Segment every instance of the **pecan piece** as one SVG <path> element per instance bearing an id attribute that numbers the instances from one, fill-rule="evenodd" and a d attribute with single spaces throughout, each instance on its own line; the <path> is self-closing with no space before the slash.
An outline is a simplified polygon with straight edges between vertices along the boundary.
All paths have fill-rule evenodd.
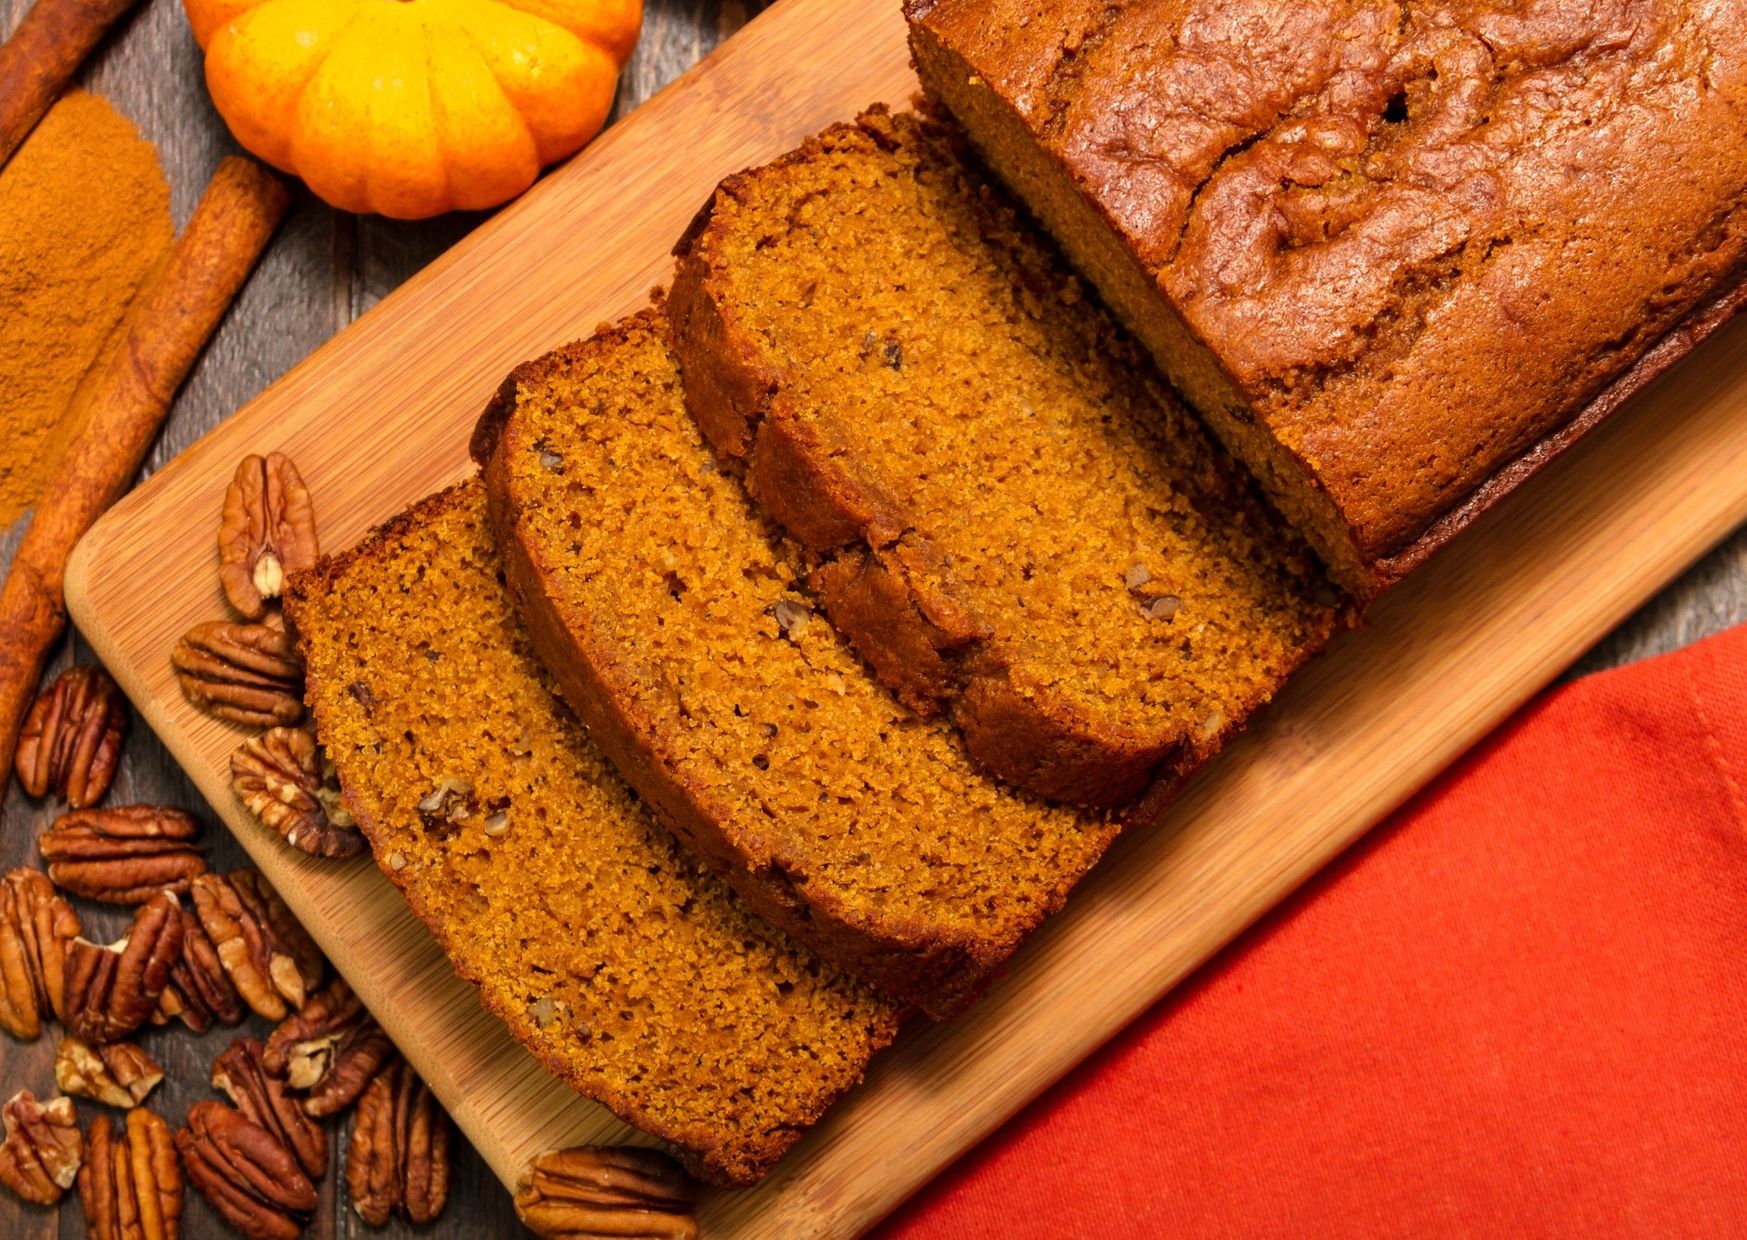
<path id="1" fill-rule="evenodd" d="M 201 1101 L 190 1107 L 185 1127 L 176 1133 L 175 1143 L 189 1180 L 223 1219 L 251 1240 L 293 1240 L 301 1234 L 304 1220 L 317 1208 L 317 1191 L 293 1155 L 274 1135 L 231 1107 L 215 1101 Z"/>
<path id="2" fill-rule="evenodd" d="M 59 1097 L 40 1105 L 29 1089 L 15 1093 L 0 1112 L 4 1119 L 5 1139 L 0 1145 L 0 1181 L 25 1201 L 46 1205 L 54 1205 L 74 1183 L 85 1150 L 71 1098 Z"/>
<path id="3" fill-rule="evenodd" d="M 392 1213 L 420 1226 L 435 1220 L 445 1207 L 449 1181 L 450 1120 L 424 1083 L 404 1060 L 397 1060 L 374 1078 L 359 1100 L 347 1162 L 347 1186 L 357 1213 L 370 1226 L 384 1226 Z"/>
<path id="4" fill-rule="evenodd" d="M 21 785 L 30 796 L 43 797 L 51 788 L 75 810 L 97 803 L 107 790 L 115 772 L 129 717 L 125 700 L 114 680 L 100 667 L 76 666 L 68 668 L 37 698 L 23 724 L 17 745 L 15 768 Z"/>
<path id="5" fill-rule="evenodd" d="M 303 1009 L 287 1018 L 270 1036 L 264 1049 L 264 1065 L 269 1073 L 285 1078 L 291 1088 L 308 1092 L 303 1104 L 306 1113 L 318 1118 L 336 1114 L 352 1104 L 395 1054 L 394 1045 L 343 979 L 337 976 L 307 1002 Z"/>
<path id="6" fill-rule="evenodd" d="M 231 756 L 232 789 L 252 815 L 306 854 L 330 858 L 354 857 L 365 849 L 365 840 L 348 811 L 342 805 L 334 770 L 309 729 L 279 727 L 244 742 Z"/>
<path id="7" fill-rule="evenodd" d="M 120 1040 L 141 1026 L 155 1009 L 182 948 L 184 933 L 177 896 L 163 891 L 137 909 L 127 935 L 108 947 L 93 944 L 81 937 L 74 940 L 67 961 L 65 1022 L 72 1035 L 90 1043 L 101 1044 Z"/>
<path id="8" fill-rule="evenodd" d="M 205 1033 L 216 1021 L 231 1027 L 241 1022 L 247 1012 L 242 1000 L 221 962 L 216 948 L 195 914 L 186 909 L 181 909 L 184 933 L 182 954 L 172 968 L 169 981 L 151 1018 L 153 1025 L 162 1025 L 177 1017 L 194 1033 Z"/>
<path id="9" fill-rule="evenodd" d="M 320 556 L 313 508 L 308 490 L 291 459 L 275 451 L 264 458 L 252 454 L 243 458 L 226 492 L 218 540 L 221 584 L 230 603 L 246 618 L 258 620 L 266 613 L 266 600 L 280 596 L 286 574 L 312 567 Z"/>
<path id="10" fill-rule="evenodd" d="M 149 1054 L 132 1042 L 123 1041 L 94 1047 L 74 1037 L 64 1037 L 58 1045 L 54 1065 L 56 1086 L 65 1094 L 88 1098 L 110 1106 L 125 1109 L 138 1106 L 163 1079 L 164 1070 Z"/>
<path id="11" fill-rule="evenodd" d="M 190 879 L 207 868 L 195 841 L 201 832 L 198 820 L 183 810 L 145 805 L 76 810 L 60 815 L 38 839 L 37 846 L 52 882 L 72 894 L 113 904 L 136 905 L 167 889 L 185 895 Z"/>
<path id="12" fill-rule="evenodd" d="M 42 873 L 26 866 L 10 870 L 0 882 L 0 1025 L 19 1038 L 34 1039 L 41 1031 L 41 1019 L 52 1014 L 65 1020 L 65 969 L 69 947 L 82 930 L 78 916 Z"/>
<path id="13" fill-rule="evenodd" d="M 262 728 L 298 723 L 306 714 L 302 696 L 304 668 L 291 637 L 282 630 L 263 625 L 216 621 L 199 624 L 190 629 L 174 647 L 171 658 L 182 692 L 191 704 L 215 717 L 250 727 Z"/>
<path id="14" fill-rule="evenodd" d="M 326 1133 L 320 1123 L 306 1114 L 291 1095 L 285 1082 L 270 1075 L 262 1063 L 263 1045 L 255 1038 L 239 1037 L 213 1062 L 211 1085 L 226 1095 L 245 1117 L 270 1132 L 292 1153 L 312 1181 L 319 1181 L 325 1173 L 328 1161 Z"/>
<path id="15" fill-rule="evenodd" d="M 698 1228 L 694 1213 L 695 1190 L 691 1181 L 674 1161 L 659 1151 L 640 1147 L 583 1146 L 550 1152 L 535 1159 L 518 1181 L 514 1203 L 519 1218 L 531 1231 L 550 1240 L 587 1240 L 610 1237 L 637 1237 L 649 1240 L 696 1240 Z"/>
<path id="16" fill-rule="evenodd" d="M 159 1115 L 137 1107 L 127 1114 L 124 1128 L 118 1133 L 109 1115 L 98 1116 L 91 1127 L 85 1164 L 78 1177 L 79 1196 L 90 1240 L 175 1240 L 179 1233 L 184 1187 L 170 1128 Z"/>
<path id="17" fill-rule="evenodd" d="M 319 951 L 259 871 L 244 868 L 224 875 L 209 873 L 192 880 L 191 889 L 199 919 L 215 947 L 222 966 L 251 1010 L 272 1021 L 283 1020 L 291 1008 L 301 1008 L 310 989 L 319 983 L 325 962 Z"/>

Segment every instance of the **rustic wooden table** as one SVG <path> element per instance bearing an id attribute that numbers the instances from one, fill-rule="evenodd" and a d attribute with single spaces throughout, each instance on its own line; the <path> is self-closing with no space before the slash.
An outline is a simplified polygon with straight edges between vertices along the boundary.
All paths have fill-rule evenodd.
<path id="1" fill-rule="evenodd" d="M 468 231 L 479 217 L 456 216 L 416 225 L 336 214 L 301 191 L 294 211 L 185 386 L 146 468 L 155 470 Z M 180 227 L 219 157 L 235 147 L 203 93 L 200 58 L 177 0 L 149 0 L 88 66 L 81 80 L 116 103 L 160 149 Z M 1589 654 L 1572 673 L 1596 670 L 1684 644 L 1747 618 L 1747 531 L 1743 529 Z M 617 116 L 644 100 L 761 9 L 769 0 L 649 0 L 644 37 L 621 85 Z M 241 865 L 246 860 L 153 736 L 134 730 L 110 802 L 151 802 L 196 807 L 209 824 L 207 844 L 215 869 Z M 207 1096 L 210 1063 L 235 1032 L 217 1028 L 201 1039 L 179 1030 L 150 1032 L 145 1043 L 169 1072 L 150 1104 L 176 1122 L 190 1103 Z M 449 1208 L 434 1232 L 471 1238 L 518 1233 L 508 1197 L 472 1150 L 458 1148 Z M 322 1206 L 309 1234 L 320 1237 L 416 1234 L 401 1223 L 374 1234 L 349 1210 L 340 1176 L 348 1134 L 336 1129 L 333 1169 L 324 1181 Z M 51 813 L 12 787 L 0 809 L 0 868 L 36 861 L 32 840 Z M 79 1210 L 39 1211 L 0 1193 L 0 1236 L 72 1238 L 83 1234 Z M 52 1037 L 27 1046 L 0 1040 L 0 1086 L 52 1092 Z M 190 1193 L 182 1233 L 192 1240 L 229 1234 L 198 1196 Z M 93 938 L 118 933 L 124 920 L 111 909 L 82 907 Z M 0 30 L 10 30 L 29 0 L 0 0 Z M 0 562 L 8 561 L 22 529 L 0 536 Z M 56 666 L 92 655 L 71 639 Z M 252 1019 L 245 1031 L 264 1035 L 263 1022 Z"/>

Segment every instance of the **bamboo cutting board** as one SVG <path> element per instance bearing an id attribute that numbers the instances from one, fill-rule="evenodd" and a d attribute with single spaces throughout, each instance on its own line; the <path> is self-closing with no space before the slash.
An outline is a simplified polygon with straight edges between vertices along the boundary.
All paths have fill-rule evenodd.
<path id="1" fill-rule="evenodd" d="M 864 1229 L 1122 1027 L 1413 792 L 1747 515 L 1747 321 L 1730 328 L 1489 516 L 1376 609 L 1369 629 L 1339 639 L 1226 754 L 1201 774 L 1157 829 L 1133 833 L 1013 963 L 1010 977 L 966 1017 L 945 1026 L 914 1025 L 760 1189 L 707 1194 L 701 1213 L 708 1237 L 850 1236 Z M 334 865 L 301 858 L 243 815 L 227 788 L 226 761 L 242 734 L 184 704 L 167 661 L 174 640 L 194 623 L 225 615 L 213 544 L 224 485 L 242 454 L 280 449 L 295 457 L 311 487 L 329 550 L 467 471 L 465 445 L 474 417 L 511 366 L 634 308 L 669 270 L 668 248 L 720 175 L 780 153 L 803 135 L 879 99 L 901 104 L 913 89 L 896 1 L 788 0 L 490 222 L 119 504 L 82 543 L 66 583 L 76 622 L 147 719 L 507 1184 L 536 1152 L 570 1143 L 632 1140 L 630 1129 L 549 1077 L 477 1004 L 391 887 L 366 860 Z"/>

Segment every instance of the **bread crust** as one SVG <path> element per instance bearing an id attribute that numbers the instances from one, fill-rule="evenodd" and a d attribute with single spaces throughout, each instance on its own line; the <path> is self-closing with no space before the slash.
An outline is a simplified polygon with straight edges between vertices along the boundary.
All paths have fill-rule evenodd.
<path id="1" fill-rule="evenodd" d="M 752 911 L 819 954 L 896 999 L 911 1003 L 934 1019 L 947 1019 L 970 1006 L 1023 938 L 1064 902 L 1079 874 L 1062 877 L 1030 916 L 996 934 L 944 936 L 936 926 L 882 909 L 847 908 L 833 893 L 786 864 L 776 840 L 749 835 L 732 826 L 738 817 L 700 783 L 681 774 L 655 718 L 646 709 L 611 643 L 596 638 L 588 615 L 566 609 L 551 585 L 559 576 L 531 535 L 509 476 L 508 459 L 524 450 L 514 415 L 520 389 L 537 386 L 566 367 L 581 349 L 605 348 L 632 331 L 666 332 L 653 310 L 518 368 L 504 383 L 483 416 L 473 444 L 481 452 L 491 522 L 504 560 L 507 580 L 540 655 L 593 740 L 644 799 L 659 820 L 728 881 Z"/>
<path id="2" fill-rule="evenodd" d="M 457 927 L 426 904 L 421 890 L 386 862 L 384 829 L 364 799 L 349 784 L 342 769 L 342 801 L 370 843 L 379 870 L 398 889 L 412 911 L 437 941 L 457 975 L 477 988 L 481 1005 L 503 1022 L 517 1040 L 556 1078 L 602 1105 L 628 1123 L 666 1142 L 692 1175 L 723 1187 L 748 1187 L 759 1182 L 804 1132 L 823 1115 L 833 1100 L 825 1099 L 807 1115 L 796 1115 L 793 1124 L 768 1132 L 762 1141 L 701 1143 L 697 1133 L 677 1131 L 644 1110 L 633 1096 L 585 1077 L 542 1031 L 525 1007 L 498 1002 L 484 986 L 485 976 L 456 951 Z M 466 492 L 480 484 L 470 479 L 421 500 L 375 528 L 350 549 L 326 557 L 312 569 L 289 578 L 284 598 L 287 622 L 295 630 L 299 614 L 365 555 L 471 500 Z M 305 694 L 319 734 L 323 721 L 324 684 L 312 663 Z M 870 1046 L 870 1053 L 889 1043 L 899 1024 L 893 1019 Z"/>
<path id="3" fill-rule="evenodd" d="M 1688 314 L 1600 394 L 1561 427 L 1551 431 L 1519 455 L 1501 466 L 1463 501 L 1431 523 L 1422 534 L 1400 552 L 1375 561 L 1378 590 L 1394 584 L 1431 557 L 1449 541 L 1570 448 L 1635 395 L 1644 390 L 1747 307 L 1747 276 L 1746 272 L 1738 281 Z"/>

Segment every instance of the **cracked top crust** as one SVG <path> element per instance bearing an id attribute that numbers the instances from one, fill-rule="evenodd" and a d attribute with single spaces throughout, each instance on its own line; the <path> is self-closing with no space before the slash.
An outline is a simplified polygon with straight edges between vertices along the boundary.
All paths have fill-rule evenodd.
<path id="1" fill-rule="evenodd" d="M 910 12 L 1008 104 L 1121 238 L 1254 415 L 1307 469 L 1344 518 L 1360 551 L 1377 558 L 1398 551 L 1499 468 L 1582 408 L 1686 314 L 1741 276 L 1747 237 L 1747 9 L 1741 0 L 1433 0 L 1282 3 L 1277 0 L 922 0 Z"/>

